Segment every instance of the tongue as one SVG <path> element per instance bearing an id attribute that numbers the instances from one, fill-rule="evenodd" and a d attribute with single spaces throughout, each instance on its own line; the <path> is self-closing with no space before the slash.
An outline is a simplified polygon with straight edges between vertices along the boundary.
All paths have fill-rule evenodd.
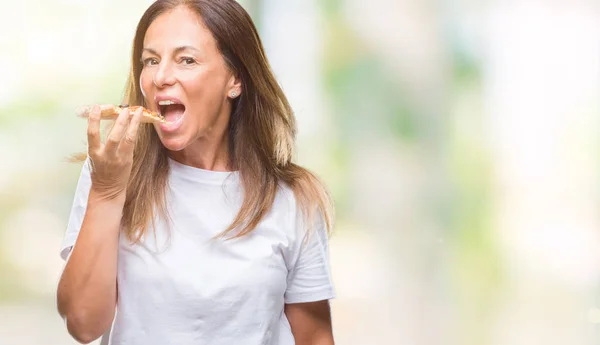
<path id="1" fill-rule="evenodd" d="M 185 106 L 181 104 L 173 104 L 175 105 L 170 105 L 166 106 L 162 114 L 167 122 L 174 122 L 178 120 L 183 114 L 185 110 Z"/>

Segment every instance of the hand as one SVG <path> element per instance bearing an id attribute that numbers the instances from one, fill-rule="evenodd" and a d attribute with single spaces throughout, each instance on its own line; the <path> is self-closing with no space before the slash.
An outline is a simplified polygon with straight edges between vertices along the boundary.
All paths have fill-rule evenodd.
<path id="1" fill-rule="evenodd" d="M 94 106 L 88 118 L 88 128 L 87 132 L 88 140 L 88 155 L 90 159 L 91 167 L 92 192 L 101 199 L 111 200 L 120 196 L 124 197 L 132 167 L 133 159 L 133 154 L 137 132 L 141 118 L 142 112 L 142 108 L 138 108 L 131 118 L 129 108 L 123 109 L 120 113 L 113 128 L 110 132 L 105 143 L 101 143 L 99 131 L 101 114 L 99 106 Z"/>

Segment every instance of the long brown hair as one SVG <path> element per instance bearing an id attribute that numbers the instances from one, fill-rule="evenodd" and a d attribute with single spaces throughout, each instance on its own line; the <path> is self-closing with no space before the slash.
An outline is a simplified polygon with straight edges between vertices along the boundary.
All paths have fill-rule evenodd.
<path id="1" fill-rule="evenodd" d="M 333 223 L 333 204 L 331 196 L 322 182 L 310 171 L 292 162 L 295 148 L 296 125 L 294 115 L 289 103 L 272 72 L 257 31 L 248 13 L 235 0 L 158 0 L 151 5 L 143 15 L 138 25 L 133 43 L 130 74 L 127 82 L 124 103 L 131 105 L 146 105 L 139 84 L 142 67 L 140 60 L 143 47 L 144 37 L 149 26 L 158 16 L 178 6 L 186 6 L 198 14 L 212 34 L 228 67 L 242 82 L 242 94 L 233 102 L 228 132 L 231 166 L 239 172 L 244 192 L 243 202 L 238 213 L 230 225 L 220 234 L 232 238 L 241 237 L 251 232 L 271 208 L 281 182 L 287 184 L 294 193 L 298 207 L 310 225 L 316 217 L 322 217 L 329 233 Z M 155 216 L 167 218 L 166 196 L 169 167 L 166 151 L 152 125 L 141 123 L 134 152 L 133 165 L 123 212 L 122 225 L 127 237 L 134 242 L 139 241 L 149 227 L 154 227 Z"/>

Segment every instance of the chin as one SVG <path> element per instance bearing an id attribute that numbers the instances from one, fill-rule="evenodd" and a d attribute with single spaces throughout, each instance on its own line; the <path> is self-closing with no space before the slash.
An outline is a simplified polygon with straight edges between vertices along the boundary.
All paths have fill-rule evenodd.
<path id="1" fill-rule="evenodd" d="M 186 138 L 176 137 L 165 137 L 159 136 L 162 143 L 165 148 L 170 151 L 180 151 L 184 149 L 188 146 L 188 141 L 184 139 Z"/>

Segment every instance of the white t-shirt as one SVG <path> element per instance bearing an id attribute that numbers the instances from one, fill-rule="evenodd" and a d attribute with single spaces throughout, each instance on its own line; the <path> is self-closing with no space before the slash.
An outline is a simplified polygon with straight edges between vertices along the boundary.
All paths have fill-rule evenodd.
<path id="1" fill-rule="evenodd" d="M 307 232 L 292 191 L 284 184 L 279 189 L 272 210 L 266 215 L 253 232 L 239 239 L 226 241 L 212 238 L 231 223 L 241 204 L 242 191 L 238 172 L 208 171 L 184 165 L 169 159 L 170 170 L 167 202 L 172 220 L 170 231 L 166 230 L 164 220 L 158 220 L 156 234 L 149 230 L 140 243 L 132 246 L 124 235 L 120 236 L 118 256 L 118 295 L 117 310 L 108 343 L 118 345 L 210 344 L 215 345 L 248 344 L 293 345 L 294 341 L 284 310 L 284 304 L 317 301 L 335 298 L 329 267 L 327 237 L 322 220 L 313 226 L 312 232 Z M 89 162 L 85 162 L 78 183 L 66 233 L 61 248 L 61 257 L 66 260 L 75 244 L 84 216 L 91 184 Z"/>

